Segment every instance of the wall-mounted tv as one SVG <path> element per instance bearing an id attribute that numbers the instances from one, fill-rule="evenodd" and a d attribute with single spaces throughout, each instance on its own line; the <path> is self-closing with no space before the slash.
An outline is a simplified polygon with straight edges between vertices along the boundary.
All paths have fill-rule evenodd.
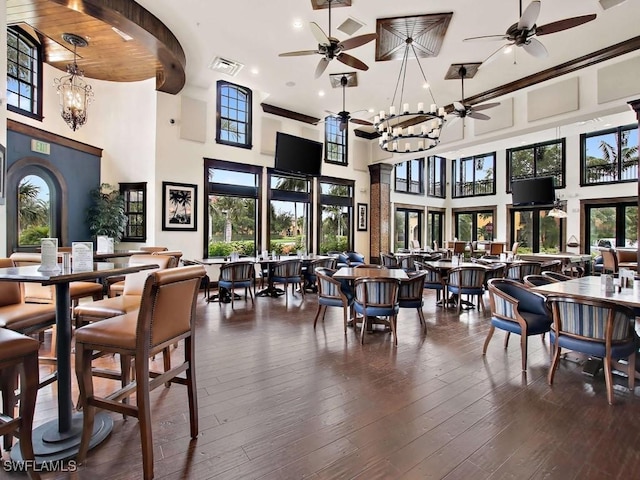
<path id="1" fill-rule="evenodd" d="M 549 205 L 555 203 L 555 196 L 554 181 L 553 177 L 534 177 L 534 178 L 518 180 L 512 182 L 512 205 Z"/>
<path id="2" fill-rule="evenodd" d="M 276 140 L 275 159 L 275 163 L 274 167 L 277 171 L 307 176 L 320 176 L 321 171 L 323 148 L 323 143 L 287 134 L 281 132 L 277 132 Z"/>

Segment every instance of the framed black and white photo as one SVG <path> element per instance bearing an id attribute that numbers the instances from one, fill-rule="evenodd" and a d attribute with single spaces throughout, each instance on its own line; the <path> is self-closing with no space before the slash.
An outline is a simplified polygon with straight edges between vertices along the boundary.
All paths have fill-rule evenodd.
<path id="1" fill-rule="evenodd" d="M 5 199 L 6 171 L 7 167 L 6 162 L 6 156 L 5 147 L 0 144 L 0 205 L 5 204 Z"/>
<path id="2" fill-rule="evenodd" d="M 197 231 L 197 185 L 168 182 L 162 182 L 162 211 L 163 219 L 162 230 L 187 231 Z"/>
<path id="3" fill-rule="evenodd" d="M 368 205 L 363 203 L 357 203 L 357 231 L 366 231 L 368 228 Z"/>

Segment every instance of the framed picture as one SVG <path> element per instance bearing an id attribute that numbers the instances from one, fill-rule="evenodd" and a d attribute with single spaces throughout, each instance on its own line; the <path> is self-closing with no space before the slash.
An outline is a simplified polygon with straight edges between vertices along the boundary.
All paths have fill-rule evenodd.
<path id="1" fill-rule="evenodd" d="M 197 185 L 168 182 L 162 182 L 162 212 L 163 218 L 162 230 L 181 231 L 197 231 Z"/>
<path id="2" fill-rule="evenodd" d="M 5 204 L 6 171 L 7 168 L 6 163 L 5 147 L 2 145 L 0 145 L 0 205 Z"/>
<path id="3" fill-rule="evenodd" d="M 368 205 L 363 203 L 357 203 L 357 231 L 366 231 L 368 228 Z"/>

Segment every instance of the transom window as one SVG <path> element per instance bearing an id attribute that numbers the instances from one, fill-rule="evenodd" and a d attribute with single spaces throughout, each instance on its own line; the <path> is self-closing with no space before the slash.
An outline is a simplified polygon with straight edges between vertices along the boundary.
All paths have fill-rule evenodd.
<path id="1" fill-rule="evenodd" d="M 446 177 L 446 158 L 436 156 L 432 156 L 427 158 L 427 196 L 441 198 L 445 198 L 446 192 L 445 193 Z"/>
<path id="2" fill-rule="evenodd" d="M 638 177 L 638 125 L 630 125 L 607 130 L 581 135 L 581 186 L 598 184 L 637 181 Z"/>
<path id="3" fill-rule="evenodd" d="M 347 142 L 348 128 L 341 129 L 340 127 L 342 123 L 341 118 L 333 116 L 329 116 L 325 118 L 325 162 L 343 165 L 348 165 L 347 148 Z"/>
<path id="4" fill-rule="evenodd" d="M 398 192 L 416 194 L 424 194 L 424 177 L 423 172 L 424 158 L 409 160 L 395 165 L 395 191 Z"/>
<path id="5" fill-rule="evenodd" d="M 11 26 L 7 31 L 7 101 L 8 109 L 14 112 L 29 116 L 33 118 L 42 119 L 42 92 L 40 87 L 42 83 L 42 64 L 39 44 L 29 35 L 21 29 Z"/>
<path id="6" fill-rule="evenodd" d="M 480 155 L 454 160 L 453 165 L 453 175 L 454 181 L 452 193 L 453 198 L 460 197 L 491 195 L 495 194 L 495 153 Z"/>
<path id="7" fill-rule="evenodd" d="M 123 236 L 121 241 L 138 242 L 146 242 L 146 182 L 139 183 L 119 183 L 119 189 L 124 198 L 125 215 L 127 216 L 127 222 Z"/>
<path id="8" fill-rule="evenodd" d="M 217 106 L 216 129 L 216 139 L 217 143 L 245 148 L 252 148 L 252 94 L 251 90 L 225 81 L 217 81 Z"/>
<path id="9" fill-rule="evenodd" d="M 565 188 L 565 138 L 507 150 L 507 162 L 508 166 L 507 187 L 507 192 L 511 192 L 511 182 L 515 180 L 549 176 L 554 177 L 554 184 L 555 188 Z"/>

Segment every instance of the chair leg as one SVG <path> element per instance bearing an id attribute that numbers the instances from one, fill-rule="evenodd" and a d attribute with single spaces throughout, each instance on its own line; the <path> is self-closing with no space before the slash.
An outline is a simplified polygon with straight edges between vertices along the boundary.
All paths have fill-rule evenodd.
<path id="1" fill-rule="evenodd" d="M 604 374 L 607 393 L 607 398 L 609 405 L 613 405 L 613 388 L 612 367 L 611 362 L 610 351 L 603 360 L 604 368 Z"/>
<path id="2" fill-rule="evenodd" d="M 484 303 L 483 296 L 483 294 L 480 294 L 476 297 L 478 297 L 478 303 L 480 307 L 479 310 L 482 311 L 483 314 L 486 314 L 486 307 Z"/>
<path id="3" fill-rule="evenodd" d="M 142 453 L 144 480 L 150 480 L 153 478 L 153 447 L 150 410 L 149 389 L 149 371 L 148 362 L 144 359 L 136 359 L 135 363 L 136 373 L 136 398 L 138 413 L 138 419 L 140 432 Z"/>
<path id="4" fill-rule="evenodd" d="M 23 368 L 20 383 L 21 394 L 20 409 L 21 424 L 19 434 L 20 448 L 24 460 L 34 460 L 34 453 L 32 441 L 32 431 L 34 414 L 39 383 L 38 355 L 35 351 L 34 353 L 25 357 L 23 361 Z M 40 479 L 40 475 L 30 468 L 29 473 L 29 477 L 33 480 Z"/>
<path id="5" fill-rule="evenodd" d="M 493 325 L 492 324 L 487 334 L 483 347 L 482 354 L 485 355 L 489 344 L 492 337 L 495 331 L 495 326 Z"/>
<path id="6" fill-rule="evenodd" d="M 367 320 L 366 309 L 365 312 L 363 314 L 361 325 L 361 344 L 364 344 L 364 338 L 366 327 Z"/>
<path id="7" fill-rule="evenodd" d="M 324 321 L 324 311 L 326 311 L 326 306 L 324 305 L 320 305 L 319 303 L 317 312 L 316 314 L 313 325 L 314 329 L 316 328 L 316 325 L 319 317 L 322 311 L 322 317 Z"/>
<path id="8" fill-rule="evenodd" d="M 521 358 L 522 366 L 522 371 L 526 371 L 527 365 L 527 361 L 528 341 L 528 337 L 525 332 L 521 332 L 521 352 L 522 360 Z"/>
<path id="9" fill-rule="evenodd" d="M 349 308 L 347 305 L 343 305 L 343 309 L 344 325 L 344 332 L 345 336 L 347 334 L 348 316 Z"/>
<path id="10" fill-rule="evenodd" d="M 628 386 L 629 390 L 633 393 L 635 386 L 635 376 L 636 372 L 635 368 L 636 362 L 636 350 L 628 358 Z"/>
<path id="11" fill-rule="evenodd" d="M 254 294 L 252 292 L 251 288 L 249 288 L 249 295 L 251 299 L 253 305 L 255 304 L 254 299 Z M 254 283 L 254 289 L 255 287 L 255 281 Z M 246 292 L 245 294 L 245 299 L 246 297 Z"/>
<path id="12" fill-rule="evenodd" d="M 504 346 L 505 350 L 506 348 L 507 350 L 510 337 L 510 332 L 507 331 L 505 335 Z"/>
<path id="13" fill-rule="evenodd" d="M 18 373 L 16 368 L 6 368 L 0 371 L 0 390 L 2 398 L 3 413 L 13 418 L 17 401 L 16 402 L 15 391 L 18 385 Z M 4 437 L 4 448 L 6 451 L 10 450 L 13 444 L 13 434 L 7 433 Z M 36 368 L 36 378 L 38 373 Z"/>
<path id="14" fill-rule="evenodd" d="M 394 345 L 395 346 L 397 346 L 397 330 L 396 332 L 397 324 L 397 317 L 398 316 L 394 315 L 389 317 L 389 321 L 391 328 L 393 337 Z"/>
<path id="15" fill-rule="evenodd" d="M 559 345 L 552 344 L 552 348 L 554 349 L 554 354 L 553 358 L 548 374 L 548 385 L 552 385 L 554 377 L 559 361 L 561 354 L 561 349 Z"/>
<path id="16" fill-rule="evenodd" d="M 232 309 L 234 309 L 234 299 L 235 295 L 233 286 L 234 286 L 232 282 L 232 285 L 230 289 L 231 305 Z"/>
<path id="17" fill-rule="evenodd" d="M 192 439 L 195 439 L 198 435 L 199 426 L 198 423 L 198 414 L 197 391 L 195 373 L 195 369 L 192 367 L 193 363 L 195 344 L 192 337 L 190 336 L 185 339 L 185 361 L 188 362 L 189 367 L 185 373 L 187 382 L 186 382 L 189 406 L 190 420 L 190 434 Z"/>
<path id="18" fill-rule="evenodd" d="M 93 430 L 96 407 L 90 404 L 90 400 L 94 397 L 92 378 L 92 368 L 91 364 L 92 358 L 92 350 L 84 348 L 84 345 L 76 343 L 76 372 L 80 393 L 80 402 L 83 406 L 83 426 L 81 440 L 77 457 L 78 463 L 81 464 L 85 461 L 89 447 L 90 437 Z"/>
<path id="19" fill-rule="evenodd" d="M 422 307 L 419 308 L 418 309 L 417 308 L 420 321 L 421 324 L 423 328 L 423 332 L 426 333 L 427 331 L 426 320 L 424 316 L 424 311 L 423 313 Z"/>
<path id="20" fill-rule="evenodd" d="M 459 316 L 461 312 L 462 294 L 462 293 L 459 293 L 457 296 L 457 313 Z"/>

